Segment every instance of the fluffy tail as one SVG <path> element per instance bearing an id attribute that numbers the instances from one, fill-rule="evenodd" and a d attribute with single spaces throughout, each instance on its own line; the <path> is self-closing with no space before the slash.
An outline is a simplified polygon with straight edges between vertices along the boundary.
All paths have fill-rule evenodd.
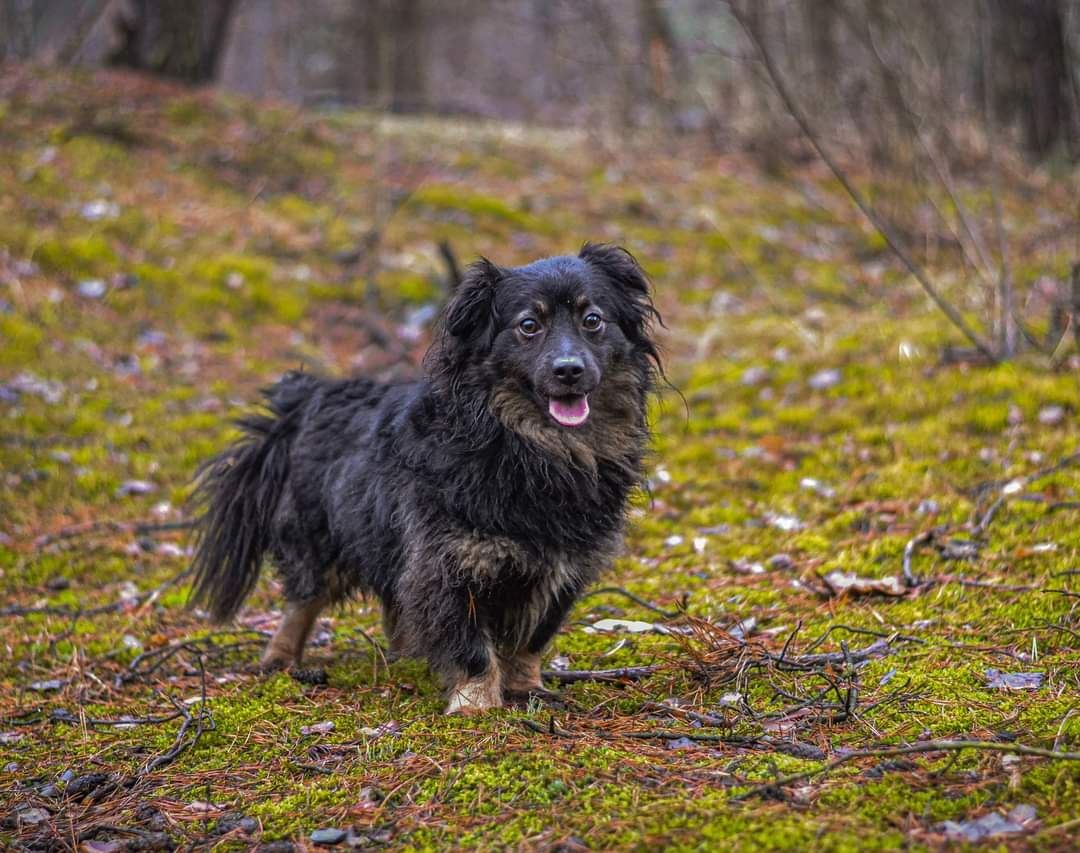
<path id="1" fill-rule="evenodd" d="M 258 580 L 262 559 L 270 544 L 274 517 L 289 474 L 291 441 L 298 428 L 303 407 L 318 382 L 316 378 L 303 374 L 289 374 L 264 393 L 269 413 L 248 416 L 238 421 L 238 425 L 246 434 L 242 439 L 208 462 L 200 469 L 194 498 L 202 511 L 196 527 L 196 550 L 192 564 L 195 577 L 190 604 L 205 604 L 215 622 L 226 622 L 234 616 Z"/>

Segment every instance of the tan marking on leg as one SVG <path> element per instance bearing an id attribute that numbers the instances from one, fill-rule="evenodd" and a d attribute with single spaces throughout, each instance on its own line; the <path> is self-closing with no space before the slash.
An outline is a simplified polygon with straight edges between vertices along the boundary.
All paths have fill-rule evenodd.
<path id="1" fill-rule="evenodd" d="M 493 662 L 488 671 L 476 678 L 460 680 L 450 688 L 446 714 L 459 714 L 468 715 L 478 713 L 488 709 L 502 707 L 501 671 L 499 666 Z"/>
<path id="2" fill-rule="evenodd" d="M 261 668 L 266 669 L 286 668 L 299 664 L 302 658 L 305 644 L 316 618 L 326 604 L 325 599 L 316 599 L 312 601 L 300 603 L 287 603 L 280 625 L 266 647 L 261 660 Z"/>
<path id="3" fill-rule="evenodd" d="M 531 691 L 539 691 L 544 690 L 541 677 L 541 659 L 539 654 L 522 651 L 509 658 L 500 658 L 500 666 L 502 670 L 502 685 L 505 690 L 512 693 L 527 693 Z"/>
<path id="4" fill-rule="evenodd" d="M 382 605 L 382 625 L 387 644 L 387 660 L 396 660 L 402 657 L 404 653 L 404 644 L 398 629 L 398 616 L 397 611 Z"/>

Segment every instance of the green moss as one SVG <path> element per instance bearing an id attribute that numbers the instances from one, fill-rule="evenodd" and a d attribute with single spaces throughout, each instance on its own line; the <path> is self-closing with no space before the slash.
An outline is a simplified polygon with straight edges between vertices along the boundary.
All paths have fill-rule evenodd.
<path id="1" fill-rule="evenodd" d="M 93 234 L 65 239 L 59 238 L 47 238 L 37 245 L 33 252 L 32 257 L 45 271 L 57 273 L 72 279 L 88 276 L 102 275 L 115 270 L 118 262 L 117 257 L 109 243 L 100 235 Z"/>
<path id="2" fill-rule="evenodd" d="M 409 201 L 411 205 L 431 208 L 437 210 L 459 210 L 481 220 L 502 222 L 510 225 L 519 230 L 543 233 L 551 233 L 551 226 L 538 217 L 511 206 L 499 198 L 471 192 L 452 186 L 430 184 L 422 187 L 415 192 Z"/>
<path id="3" fill-rule="evenodd" d="M 404 303 L 423 304 L 432 302 L 440 297 L 440 290 L 432 280 L 426 277 L 405 272 L 385 273 L 378 278 L 378 287 L 390 305 Z"/>
<path id="4" fill-rule="evenodd" d="M 198 465 L 236 436 L 228 418 L 256 400 L 256 388 L 303 361 L 333 372 L 384 370 L 383 354 L 350 324 L 367 291 L 332 257 L 367 233 L 374 199 L 397 189 L 371 170 L 379 146 L 391 146 L 401 165 L 455 178 L 422 189 L 382 233 L 378 307 L 394 323 L 403 304 L 440 297 L 420 271 L 436 242 L 449 239 L 463 261 L 483 253 L 507 265 L 570 249 L 586 235 L 626 241 L 654 276 L 669 372 L 689 403 L 668 392 L 649 408 L 656 434 L 649 493 L 634 494 L 626 550 L 605 579 L 669 611 L 679 608 L 724 627 L 756 618 L 755 640 L 776 653 L 799 624 L 791 653 L 826 633 L 818 651 L 862 648 L 870 631 L 915 638 L 860 667 L 857 719 L 801 718 L 794 737 L 828 751 L 922 737 L 1014 736 L 1025 743 L 1075 745 L 1075 617 L 1070 596 L 960 585 L 948 576 L 1069 590 L 1077 556 L 1075 468 L 1048 476 L 999 508 L 973 561 L 948 560 L 932 547 L 917 550 L 913 570 L 937 581 L 902 598 L 851 595 L 825 599 L 819 576 L 835 569 L 874 579 L 897 575 L 911 537 L 942 524 L 965 536 L 977 485 L 1026 475 L 1075 450 L 1080 391 L 1074 370 L 1047 371 L 1033 356 L 991 368 L 939 365 L 938 352 L 958 338 L 897 268 L 870 273 L 862 260 L 882 250 L 872 233 L 844 218 L 847 202 L 833 182 L 798 171 L 799 189 L 714 160 L 619 152 L 620 179 L 587 148 L 480 126 L 349 113 L 317 116 L 211 93 L 148 95 L 123 115 L 102 101 L 94 76 L 36 72 L 63 85 L 31 86 L 6 109 L 0 165 L 0 240 L 11 256 L 0 291 L 0 385 L 23 372 L 61 384 L 59 403 L 32 390 L 0 398 L 0 584 L 3 606 L 97 608 L 78 618 L 43 611 L 0 620 L 0 717 L 65 707 L 103 718 L 165 712 L 200 695 L 202 662 L 215 726 L 137 792 L 171 816 L 178 843 L 199 845 L 217 817 L 185 815 L 183 804 L 208 800 L 259 818 L 263 829 L 236 849 L 279 837 L 303 842 L 318 825 L 390 832 L 398 849 L 535 848 L 578 838 L 599 849 L 894 849 L 935 843 L 934 825 L 1030 802 L 1046 826 L 1079 817 L 1080 767 L 1026 758 L 1014 779 L 996 756 L 918 757 L 915 768 L 872 774 L 873 760 L 860 761 L 792 788 L 796 801 L 732 800 L 751 781 L 820 766 L 788 755 L 703 742 L 685 751 L 623 735 L 648 728 L 715 734 L 672 719 L 660 703 L 731 715 L 721 697 L 737 689 L 759 716 L 736 719 L 736 734 L 760 736 L 765 718 L 828 685 L 817 675 L 748 667 L 736 682 L 706 677 L 678 635 L 586 633 L 585 625 L 608 615 L 659 622 L 657 612 L 611 591 L 581 600 L 548 651 L 580 669 L 656 664 L 670 667 L 634 684 L 582 683 L 566 686 L 567 708 L 539 706 L 463 720 L 443 717 L 440 683 L 420 661 L 383 662 L 359 632 L 382 639 L 377 605 L 359 600 L 327 614 L 306 661 L 327 671 L 326 686 L 252 674 L 263 637 L 281 600 L 277 580 L 266 572 L 233 633 L 214 634 L 218 652 L 177 651 L 146 684 L 115 682 L 136 655 L 131 638 L 150 651 L 212 632 L 185 603 L 188 532 L 105 529 L 43 544 L 37 537 L 91 521 L 176 520 Z M 25 778 L 93 766 L 126 778 L 175 741 L 179 720 L 154 726 L 6 725 L 24 737 L 3 747 Z M 1076 201 L 1061 187 L 1045 185 L 1035 203 L 1005 185 L 1002 199 L 1016 228 L 1072 213 Z M 1068 272 L 1068 242 L 1012 257 L 1018 284 Z M 987 667 L 1044 672 L 1043 689 L 1011 693 L 986 687 Z M 103 300 L 52 299 L 73 280 L 133 273 Z M 70 130 L 86 109 L 143 141 L 128 146 Z M 932 258 L 933 275 L 960 305 L 963 261 L 946 250 Z M 107 186 L 121 213 L 92 224 L 76 213 Z M 134 478 L 158 484 L 154 494 L 117 497 L 117 486 Z M 138 607 L 116 607 L 131 584 L 158 597 Z M 576 737 L 554 737 L 524 728 L 522 719 L 569 728 Z M 1038 413 L 1051 404 L 1067 409 L 1064 423 L 1042 425 Z M 124 794 L 99 805 L 127 826 Z M 815 391 L 810 377 L 837 368 L 839 383 Z M 68 682 L 57 692 L 31 691 L 29 683 L 55 678 Z M 744 385 L 747 367 L 766 368 L 766 378 Z M 320 720 L 335 726 L 321 736 L 302 729 Z M 387 798 L 373 807 L 363 790 L 374 786 Z M 798 518 L 800 529 L 779 529 L 778 516 Z M 395 719 L 399 734 L 370 734 Z M 12 788 L 17 803 L 37 795 Z M 59 147 L 43 161 L 42 141 Z"/>
<path id="5" fill-rule="evenodd" d="M 0 314 L 0 337 L 5 342 L 0 349 L 0 366 L 12 367 L 32 364 L 37 359 L 44 337 L 42 330 L 35 324 L 28 322 L 18 315 Z"/>

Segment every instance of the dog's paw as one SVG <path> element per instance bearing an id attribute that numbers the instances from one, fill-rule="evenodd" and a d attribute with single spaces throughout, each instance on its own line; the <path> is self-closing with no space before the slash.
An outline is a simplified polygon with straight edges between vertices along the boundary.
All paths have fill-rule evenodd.
<path id="1" fill-rule="evenodd" d="M 447 707 L 445 713 L 449 715 L 471 715 L 502 706 L 502 693 L 496 673 L 495 677 L 489 676 L 465 681 L 458 684 L 449 691 Z"/>

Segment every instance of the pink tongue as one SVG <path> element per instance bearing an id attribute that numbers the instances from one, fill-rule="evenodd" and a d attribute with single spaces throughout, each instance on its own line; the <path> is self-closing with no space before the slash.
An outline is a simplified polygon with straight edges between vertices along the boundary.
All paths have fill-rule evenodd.
<path id="1" fill-rule="evenodd" d="M 588 396 L 582 395 L 572 397 L 564 398 L 549 398 L 549 412 L 556 421 L 563 426 L 577 426 L 582 424 L 587 420 L 589 413 Z"/>

